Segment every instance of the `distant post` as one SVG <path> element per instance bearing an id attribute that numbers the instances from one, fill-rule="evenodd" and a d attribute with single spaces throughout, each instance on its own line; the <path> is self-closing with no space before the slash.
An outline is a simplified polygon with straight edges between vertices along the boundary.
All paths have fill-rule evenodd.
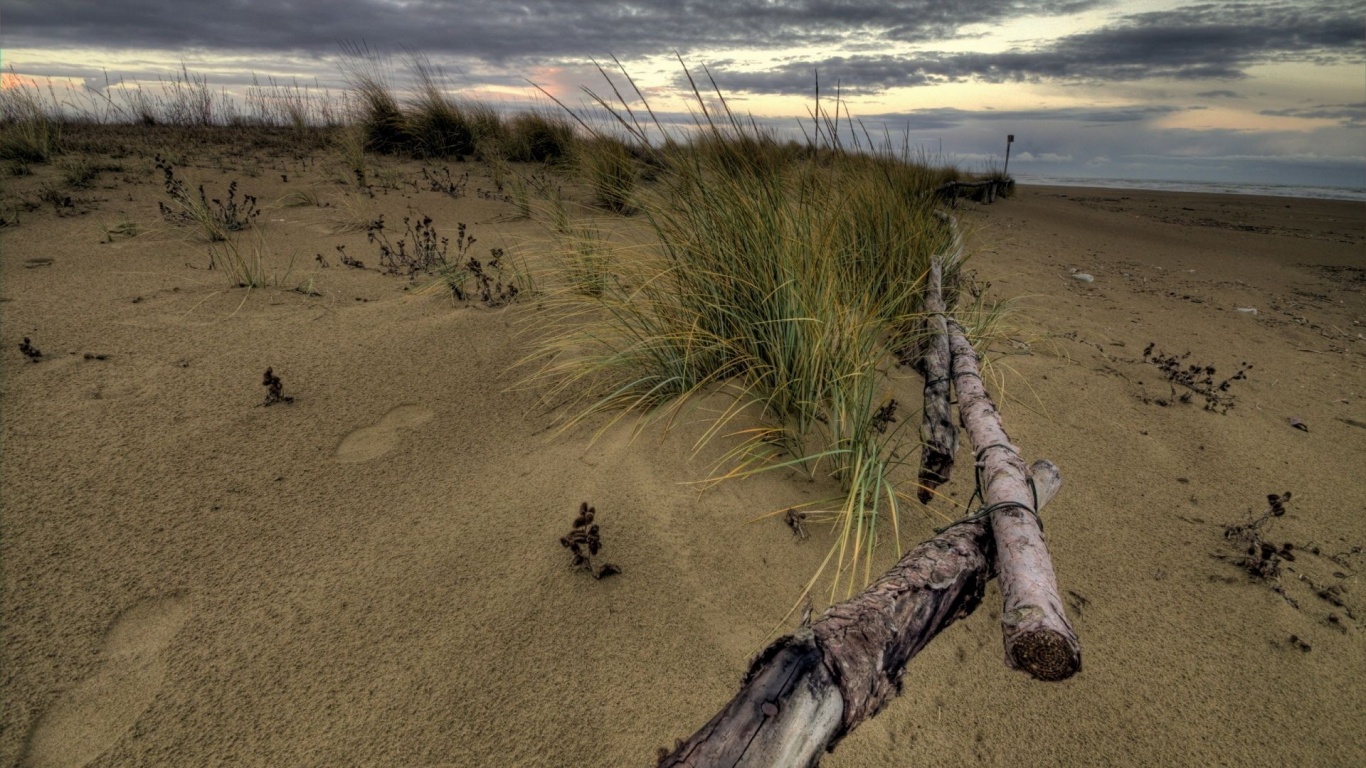
<path id="1" fill-rule="evenodd" d="M 1009 134 L 1007 138 L 1007 147 L 1005 157 L 1005 164 L 1002 175 L 1008 178 L 1008 169 L 1011 145 L 1014 140 L 1014 134 Z"/>

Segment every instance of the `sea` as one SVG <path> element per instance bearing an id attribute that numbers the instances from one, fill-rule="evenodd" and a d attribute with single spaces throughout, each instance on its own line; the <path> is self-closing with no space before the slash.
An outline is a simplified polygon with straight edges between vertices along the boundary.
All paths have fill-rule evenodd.
<path id="1" fill-rule="evenodd" d="M 1072 177 L 1047 177 L 1020 174 L 1015 177 L 1020 185 L 1067 186 L 1121 189 L 1272 196 L 1300 198 L 1359 201 L 1366 202 L 1366 188 L 1354 187 L 1334 187 L 1279 184 L 1259 184 L 1128 179 L 1107 179 Z"/>

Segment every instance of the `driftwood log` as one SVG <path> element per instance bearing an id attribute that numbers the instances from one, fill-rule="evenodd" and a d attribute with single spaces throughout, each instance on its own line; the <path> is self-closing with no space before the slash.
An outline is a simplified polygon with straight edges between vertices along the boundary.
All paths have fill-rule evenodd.
<path id="1" fill-rule="evenodd" d="M 993 179 L 976 182 L 968 182 L 952 181 L 946 182 L 935 189 L 936 198 L 948 201 L 952 207 L 956 207 L 958 198 L 966 196 L 976 201 L 988 204 L 993 203 L 998 195 L 1008 195 L 1013 192 L 1015 183 L 1013 179 Z"/>
<path id="2" fill-rule="evenodd" d="M 933 498 L 935 489 L 949 481 L 958 444 L 957 431 L 952 419 L 951 406 L 950 349 L 942 288 L 944 267 L 939 258 L 931 261 L 924 303 L 927 337 L 916 365 L 924 379 L 924 402 L 921 435 L 922 450 L 918 484 L 918 499 L 926 504 Z"/>
<path id="3" fill-rule="evenodd" d="M 757 767 L 813 766 L 850 731 L 877 713 L 900 692 L 905 665 L 941 631 L 979 606 L 987 583 L 994 575 L 994 540 L 985 518 L 958 523 L 908 552 L 901 560 L 860 595 L 830 607 L 815 624 L 775 641 L 753 661 L 737 695 L 692 737 L 661 758 L 660 766 Z M 1048 461 L 1037 461 L 1030 470 L 1040 509 L 1053 497 L 1063 481 L 1056 467 Z"/>
<path id="4" fill-rule="evenodd" d="M 1051 561 L 1042 532 L 1025 464 L 1001 425 L 1000 415 L 982 383 L 977 356 L 958 321 L 948 320 L 949 338 L 952 354 L 952 371 L 961 421 L 973 447 L 979 476 L 977 485 L 990 516 L 1003 602 L 1002 621 L 1006 661 L 1013 668 L 1023 669 L 1036 678 L 1050 681 L 1066 679 L 1081 669 L 1080 643 L 1064 612 Z"/>

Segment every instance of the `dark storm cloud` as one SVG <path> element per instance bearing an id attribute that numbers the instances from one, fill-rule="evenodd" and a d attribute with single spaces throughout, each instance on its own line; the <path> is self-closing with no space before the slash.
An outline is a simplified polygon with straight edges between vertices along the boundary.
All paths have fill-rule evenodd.
<path id="1" fill-rule="evenodd" d="M 1223 98 L 1241 99 L 1246 98 L 1234 90 L 1211 90 L 1199 92 L 1195 95 L 1202 98 Z"/>
<path id="2" fill-rule="evenodd" d="M 1341 125 L 1352 126 L 1366 125 L 1366 101 L 1346 104 L 1326 104 L 1305 108 L 1292 108 L 1273 110 L 1262 110 L 1260 114 L 1270 116 L 1295 117 L 1309 119 L 1323 119 L 1340 121 Z"/>
<path id="3" fill-rule="evenodd" d="M 819 70 L 822 82 L 840 81 L 852 93 L 869 93 L 896 87 L 974 80 L 997 83 L 1028 81 L 1127 81 L 1154 78 L 1185 80 L 1242 79 L 1254 65 L 1292 61 L 1310 61 L 1321 64 L 1362 60 L 1364 3 L 1321 2 L 1313 3 L 1209 3 L 1169 11 L 1134 14 L 1097 29 L 1064 37 L 1037 48 L 996 53 L 935 53 L 838 56 L 816 61 L 792 61 L 761 72 L 722 71 L 715 74 L 723 88 L 753 92 L 795 94 L 812 91 L 813 70 Z"/>
<path id="4" fill-rule="evenodd" d="M 22 0 L 5 4 L 6 44 L 11 47 L 298 52 L 325 55 L 337 53 L 337 41 L 363 38 L 381 50 L 413 49 L 435 56 L 462 56 L 500 63 L 504 60 L 668 53 L 674 49 L 725 48 L 772 50 L 810 44 L 836 44 L 853 37 L 860 43 L 921 42 L 955 36 L 965 26 L 1024 16 L 1073 13 L 1101 4 L 1106 0 L 977 0 L 971 3 L 937 0 L 642 0 L 622 4 L 595 0 L 408 0 L 333 0 L 329 2 L 285 2 L 281 0 L 237 0 L 230 2 L 166 2 L 162 0 Z"/>

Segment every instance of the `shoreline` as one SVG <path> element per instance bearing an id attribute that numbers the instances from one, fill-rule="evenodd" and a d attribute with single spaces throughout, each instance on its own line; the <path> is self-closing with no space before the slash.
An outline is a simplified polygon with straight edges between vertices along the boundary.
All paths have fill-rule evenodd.
<path id="1" fill-rule="evenodd" d="M 1300 185 L 1286 185 L 1221 182 L 1128 179 L 1098 179 L 1033 177 L 1017 178 L 1016 182 L 1020 187 L 1067 188 L 1102 190 L 1119 190 L 1223 195 L 1362 202 L 1366 202 L 1366 187 L 1343 187 Z"/>

